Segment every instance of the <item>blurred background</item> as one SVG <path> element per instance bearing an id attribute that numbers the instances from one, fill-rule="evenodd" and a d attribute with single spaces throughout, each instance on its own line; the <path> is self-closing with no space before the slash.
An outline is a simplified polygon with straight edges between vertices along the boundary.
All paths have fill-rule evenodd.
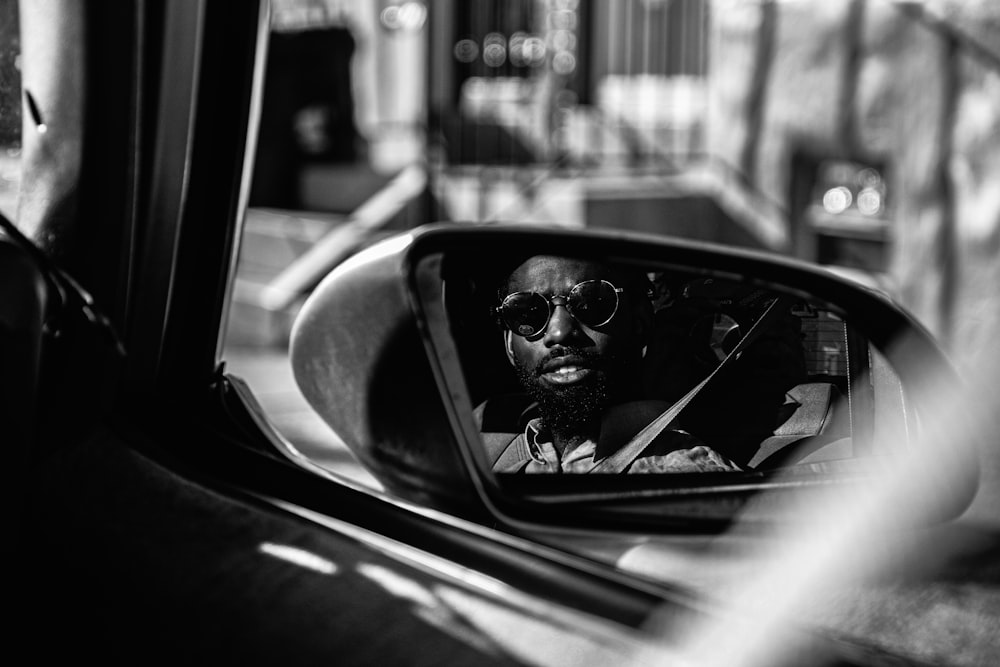
<path id="1" fill-rule="evenodd" d="M 348 254 L 380 237 L 430 221 L 517 221 L 572 227 L 613 227 L 767 249 L 853 273 L 902 300 L 947 346 L 962 353 L 989 342 L 997 312 L 991 296 L 998 277 L 1000 190 L 990 177 L 1000 144 L 1000 8 L 986 2 L 847 0 L 820 3 L 731 0 L 411 0 L 274 0 L 263 106 L 237 300 L 251 305 L 261 290 L 286 316 L 315 279 Z M 231 331 L 232 343 L 281 342 L 285 332 L 278 316 L 266 326 Z M 309 253 L 323 245 L 326 261 Z M 299 284 L 287 272 L 298 263 Z M 327 237 L 337 230 L 340 246 Z"/>
<path id="2" fill-rule="evenodd" d="M 1000 4 L 986 0 L 823 0 L 272 0 L 270 33 L 254 171 L 223 355 L 229 371 L 247 379 L 281 433 L 322 460 L 362 477 L 347 453 L 328 447 L 333 436 L 304 403 L 292 380 L 286 352 L 289 329 L 300 304 L 323 276 L 346 257 L 381 238 L 427 222 L 512 221 L 577 228 L 615 228 L 763 249 L 824 265 L 888 292 L 916 315 L 965 369 L 992 349 L 1000 317 L 1000 149 Z M 11 215 L 17 189 L 21 107 L 0 94 L 0 211 Z M 0 92 L 18 90 L 16 1 L 0 0 Z"/>
<path id="3" fill-rule="evenodd" d="M 275 0 L 256 165 L 225 354 L 231 372 L 247 377 L 283 433 L 304 447 L 331 436 L 297 397 L 284 355 L 290 323 L 303 299 L 322 276 L 348 255 L 387 235 L 431 221 L 516 221 L 547 225 L 625 229 L 769 250 L 826 266 L 890 293 L 936 335 L 961 366 L 974 367 L 979 354 L 992 350 L 1000 303 L 993 293 L 1000 282 L 1000 8 L 991 2 L 856 0 L 793 2 L 734 0 Z"/>

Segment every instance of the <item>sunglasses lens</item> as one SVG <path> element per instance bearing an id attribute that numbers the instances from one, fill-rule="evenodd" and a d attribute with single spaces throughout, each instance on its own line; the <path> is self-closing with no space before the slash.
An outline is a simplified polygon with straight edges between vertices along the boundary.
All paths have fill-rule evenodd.
<path id="1" fill-rule="evenodd" d="M 567 307 L 572 316 L 582 324 L 592 327 L 604 325 L 615 315 L 618 307 L 618 293 L 612 284 L 604 280 L 588 280 L 575 285 L 567 297 Z M 528 337 L 534 336 L 544 331 L 548 323 L 550 315 L 550 304 L 547 298 L 535 292 L 519 292 L 508 295 L 504 300 L 499 311 L 507 327 L 513 332 L 521 336 Z"/>
<path id="2" fill-rule="evenodd" d="M 549 305 L 545 298 L 537 293 L 520 292 L 509 295 L 504 301 L 500 309 L 501 314 L 508 328 L 518 335 L 527 337 L 535 335 L 544 329 L 549 317 Z"/>
<path id="3" fill-rule="evenodd" d="M 573 288 L 568 297 L 569 307 L 574 317 L 583 324 L 593 327 L 605 324 L 614 316 L 618 306 L 618 295 L 612 284 L 604 280 L 589 280 L 580 283 Z"/>

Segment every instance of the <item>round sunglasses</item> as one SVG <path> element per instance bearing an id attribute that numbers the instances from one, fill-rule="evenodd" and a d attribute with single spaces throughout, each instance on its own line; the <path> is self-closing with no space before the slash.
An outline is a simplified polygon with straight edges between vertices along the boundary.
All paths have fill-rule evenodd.
<path id="1" fill-rule="evenodd" d="M 548 297 L 537 292 L 517 292 L 510 294 L 503 299 L 497 311 L 505 325 L 514 333 L 523 337 L 537 336 L 545 331 L 554 308 L 553 299 L 562 298 L 569 313 L 579 322 L 591 328 L 598 327 L 608 323 L 616 314 L 619 303 L 619 294 L 624 290 L 605 280 L 587 280 L 574 285 L 567 294 Z"/>

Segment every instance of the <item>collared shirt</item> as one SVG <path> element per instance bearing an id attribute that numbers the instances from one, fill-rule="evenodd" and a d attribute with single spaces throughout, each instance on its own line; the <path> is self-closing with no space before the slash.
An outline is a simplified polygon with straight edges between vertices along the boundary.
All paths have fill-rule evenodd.
<path id="1" fill-rule="evenodd" d="M 597 443 L 592 440 L 586 440 L 566 451 L 560 456 L 554 445 L 551 435 L 542 427 L 540 419 L 536 418 L 529 421 L 523 435 L 530 459 L 523 471 L 529 473 L 551 473 L 555 472 L 572 473 L 587 473 L 594 465 L 594 455 Z"/>
<path id="2" fill-rule="evenodd" d="M 650 421 L 648 417 L 649 403 L 617 406 L 606 415 L 602 426 L 601 443 L 588 439 L 566 451 L 560 456 L 554 445 L 552 436 L 538 417 L 529 421 L 523 433 L 519 434 L 511 446 L 527 455 L 495 469 L 499 472 L 514 472 L 520 470 L 527 473 L 588 473 L 606 456 L 615 451 Z M 738 466 L 685 431 L 676 429 L 665 429 L 627 469 L 627 473 L 664 473 L 738 471 Z"/>

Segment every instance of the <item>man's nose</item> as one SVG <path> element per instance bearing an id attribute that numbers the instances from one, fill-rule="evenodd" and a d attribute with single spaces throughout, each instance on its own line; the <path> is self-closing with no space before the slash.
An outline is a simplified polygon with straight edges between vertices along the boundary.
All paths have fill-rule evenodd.
<path id="1" fill-rule="evenodd" d="M 552 345 L 563 342 L 567 339 L 579 334 L 579 324 L 573 316 L 569 312 L 564 301 L 552 304 L 552 311 L 544 339 L 545 345 Z"/>

